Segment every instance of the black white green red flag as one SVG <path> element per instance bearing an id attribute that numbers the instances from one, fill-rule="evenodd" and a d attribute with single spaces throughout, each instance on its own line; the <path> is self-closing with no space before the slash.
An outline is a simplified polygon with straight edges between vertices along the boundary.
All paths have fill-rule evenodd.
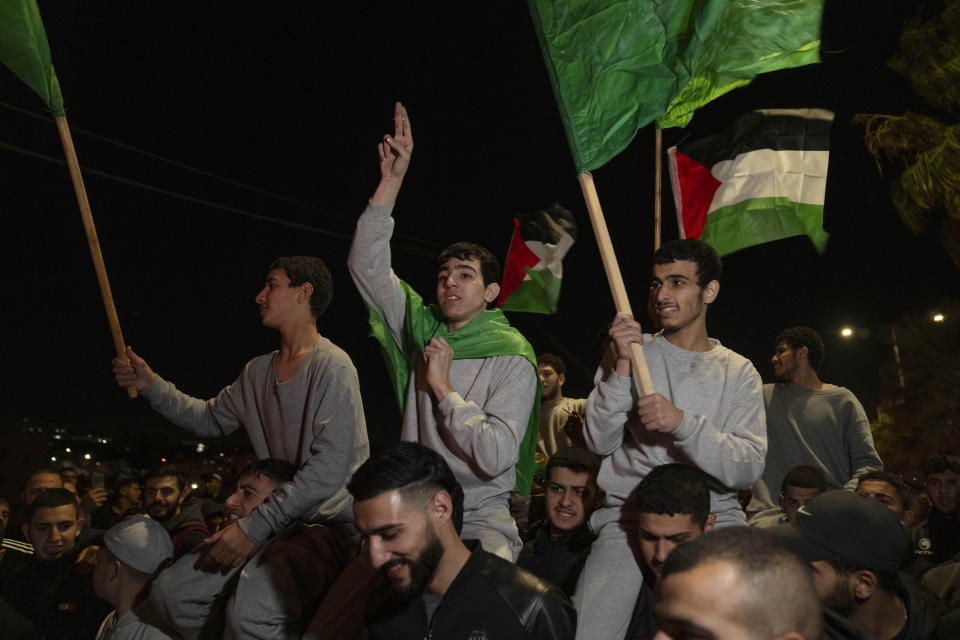
<path id="1" fill-rule="evenodd" d="M 829 153 L 830 131 L 834 114 L 826 109 L 765 109 L 752 111 L 737 119 L 721 133 L 701 139 L 684 142 L 668 150 L 669 168 L 681 237 L 701 239 L 715 248 L 721 256 L 750 246 L 793 236 L 808 235 L 819 252 L 824 250 L 829 236 L 822 227 Z"/>
<path id="2" fill-rule="evenodd" d="M 572 213 L 555 203 L 547 209 L 517 216 L 514 220 L 514 230 L 504 268 L 499 305 L 503 310 L 551 314 L 556 311 L 559 297 L 562 275 L 562 259 L 575 241 L 577 232 Z"/>

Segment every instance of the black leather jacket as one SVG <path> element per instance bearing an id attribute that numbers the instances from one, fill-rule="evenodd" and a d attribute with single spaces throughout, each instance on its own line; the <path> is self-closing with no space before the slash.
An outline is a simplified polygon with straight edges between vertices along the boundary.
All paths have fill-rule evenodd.
<path id="1" fill-rule="evenodd" d="M 467 543 L 472 552 L 466 564 L 451 584 L 430 620 L 427 620 L 422 597 L 407 604 L 389 597 L 367 616 L 370 639 L 392 639 L 495 640 L 573 640 L 575 627 L 575 612 L 568 598 L 560 590 L 530 573 L 492 554 L 483 551 L 474 540 Z"/>

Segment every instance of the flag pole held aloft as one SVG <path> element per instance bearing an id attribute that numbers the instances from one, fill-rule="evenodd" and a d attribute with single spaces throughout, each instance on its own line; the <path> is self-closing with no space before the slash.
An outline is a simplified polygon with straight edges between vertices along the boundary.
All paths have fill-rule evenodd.
<path id="1" fill-rule="evenodd" d="M 34 0 L 0 0 L 0 61 L 9 68 L 44 100 L 55 119 L 81 215 L 117 354 L 120 359 L 127 361 L 125 347 L 90 207 L 66 118 L 61 90 L 52 64 L 49 47 L 39 10 Z M 128 387 L 127 392 L 131 398 L 137 397 L 136 387 Z"/>
<path id="2" fill-rule="evenodd" d="M 617 312 L 633 315 L 626 291 L 592 177 L 589 173 L 585 172 L 580 175 L 579 180 L 594 232 Z M 641 344 L 633 343 L 631 359 L 633 371 L 641 392 L 645 396 L 655 393 Z"/>

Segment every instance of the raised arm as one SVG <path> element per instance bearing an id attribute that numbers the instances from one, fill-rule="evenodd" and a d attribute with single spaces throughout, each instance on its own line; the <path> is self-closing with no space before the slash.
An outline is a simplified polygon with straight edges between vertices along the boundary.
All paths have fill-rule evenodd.
<path id="1" fill-rule="evenodd" d="M 366 209 L 359 219 L 348 259 L 348 268 L 355 284 L 365 302 L 376 310 L 388 327 L 394 342 L 399 345 L 403 344 L 403 329 L 406 306 L 406 295 L 391 267 L 390 239 L 393 233 L 394 221 L 391 216 L 392 208 L 409 165 L 413 145 L 412 130 L 405 108 L 398 102 L 395 108 L 395 132 L 393 136 L 386 135 L 378 147 L 381 180 Z"/>

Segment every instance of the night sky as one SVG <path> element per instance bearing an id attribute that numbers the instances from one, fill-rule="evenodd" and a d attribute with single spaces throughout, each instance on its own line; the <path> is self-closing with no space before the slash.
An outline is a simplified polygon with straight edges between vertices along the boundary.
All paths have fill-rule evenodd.
<path id="1" fill-rule="evenodd" d="M 382 442 L 398 436 L 399 420 L 377 345 L 367 335 L 366 312 L 345 268 L 354 223 L 379 179 L 375 143 L 390 130 L 394 100 L 407 104 L 417 147 L 395 215 L 394 268 L 401 276 L 432 300 L 436 253 L 449 242 L 470 238 L 504 259 L 515 214 L 560 202 L 575 213 L 581 235 L 566 259 L 559 313 L 553 316 L 509 315 L 538 351 L 562 353 L 568 364 L 567 396 L 588 394 L 598 354 L 595 339 L 615 313 L 526 3 L 514 0 L 479 3 L 146 3 L 40 0 L 41 7 L 126 341 L 159 373 L 189 393 L 206 398 L 233 381 L 246 360 L 277 347 L 278 334 L 261 326 L 254 299 L 271 260 L 278 255 L 311 254 L 324 258 L 335 277 L 335 301 L 320 322 L 321 332 L 350 353 L 359 370 L 371 439 Z M 842 0 L 827 3 L 822 64 L 769 74 L 701 109 L 687 129 L 664 131 L 665 148 L 683 137 L 710 134 L 746 110 L 767 107 L 822 107 L 835 110 L 825 221 L 832 240 L 821 257 L 805 237 L 782 240 L 727 256 L 719 299 L 707 316 L 711 336 L 753 360 L 767 382 L 774 337 L 785 326 L 807 324 L 820 330 L 828 345 L 823 379 L 852 388 L 871 412 L 882 391 L 878 369 L 892 349 L 876 338 L 905 312 L 931 310 L 960 294 L 959 273 L 932 238 L 912 236 L 889 205 L 888 187 L 849 120 L 856 112 L 891 113 L 925 109 L 904 80 L 885 67 L 909 3 Z M 54 124 L 22 113 L 45 114 L 43 102 L 4 68 L 0 68 L 1 256 L 5 274 L 0 416 L 146 429 L 167 428 L 142 400 L 132 402 L 111 380 L 112 343 L 66 168 L 39 157 L 63 158 Z M 644 313 L 652 247 L 653 129 L 647 126 L 625 152 L 593 174 L 635 311 Z M 677 237 L 669 180 L 664 176 L 664 240 Z M 874 328 L 869 338 L 842 342 L 836 333 L 842 324 Z M 137 149 L 195 168 L 175 167 Z"/>

